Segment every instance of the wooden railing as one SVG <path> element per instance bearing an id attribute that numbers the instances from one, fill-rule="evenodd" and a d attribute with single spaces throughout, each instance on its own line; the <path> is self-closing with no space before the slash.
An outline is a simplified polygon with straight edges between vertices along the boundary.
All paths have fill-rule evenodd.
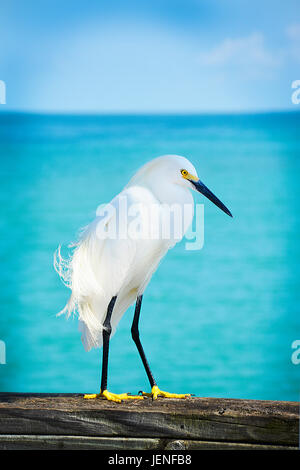
<path id="1" fill-rule="evenodd" d="M 209 449 L 297 449 L 299 445 L 299 404 L 295 402 L 265 401 L 214 398 L 160 399 L 153 401 L 149 398 L 138 401 L 125 401 L 120 404 L 109 402 L 101 399 L 91 400 L 84 400 L 81 394 L 32 394 L 0 393 L 0 449 L 76 449 L 145 450 L 172 449 L 176 450 Z"/>

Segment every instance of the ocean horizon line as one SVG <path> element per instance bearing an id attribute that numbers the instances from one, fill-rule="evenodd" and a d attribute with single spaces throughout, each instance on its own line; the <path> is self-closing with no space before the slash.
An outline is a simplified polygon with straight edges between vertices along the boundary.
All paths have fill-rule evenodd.
<path id="1" fill-rule="evenodd" d="M 163 111 L 146 111 L 142 112 L 136 111 L 112 111 L 114 112 L 106 111 L 101 112 L 99 111 L 55 111 L 15 110 L 0 110 L 0 115 L 29 115 L 34 116 L 83 117 L 120 117 L 124 116 L 131 117 L 166 117 L 211 116 L 249 116 L 289 114 L 300 114 L 300 109 L 289 109 L 278 109 L 232 111 Z"/>

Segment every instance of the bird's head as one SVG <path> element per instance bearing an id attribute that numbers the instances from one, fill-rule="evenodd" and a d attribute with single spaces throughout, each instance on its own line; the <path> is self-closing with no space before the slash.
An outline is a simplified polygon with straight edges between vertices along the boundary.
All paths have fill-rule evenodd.
<path id="1" fill-rule="evenodd" d="M 142 167 L 131 180 L 129 184 L 146 184 L 147 186 L 159 188 L 160 192 L 164 191 L 167 192 L 170 183 L 173 185 L 179 186 L 189 190 L 191 189 L 202 194 L 228 215 L 232 217 L 231 213 L 227 207 L 209 190 L 199 178 L 196 170 L 192 163 L 185 157 L 176 155 L 165 155 L 152 160 Z"/>

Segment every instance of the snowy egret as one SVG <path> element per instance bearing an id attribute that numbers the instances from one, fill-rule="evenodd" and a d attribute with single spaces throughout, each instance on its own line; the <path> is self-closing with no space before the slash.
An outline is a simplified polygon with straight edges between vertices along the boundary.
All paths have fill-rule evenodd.
<path id="1" fill-rule="evenodd" d="M 182 238 L 193 218 L 194 202 L 190 189 L 200 192 L 228 215 L 232 216 L 230 211 L 200 180 L 194 167 L 189 160 L 184 157 L 175 155 L 166 155 L 152 160 L 139 169 L 127 185 L 97 216 L 83 231 L 71 257 L 67 260 L 62 258 L 59 247 L 55 254 L 54 266 L 65 284 L 71 289 L 72 293 L 66 306 L 60 313 L 64 313 L 68 316 L 73 312 L 77 312 L 79 317 L 79 327 L 84 348 L 89 351 L 92 347 L 103 347 L 102 371 L 100 393 L 83 396 L 88 399 L 100 397 L 119 403 L 124 399 L 143 399 L 146 395 L 155 399 L 159 397 L 172 398 L 185 398 L 190 394 L 178 394 L 165 392 L 159 389 L 152 373 L 140 340 L 139 331 L 139 322 L 142 300 L 145 289 L 162 258 L 171 247 Z M 109 342 L 123 314 L 134 301 L 136 303 L 131 332 L 150 383 L 152 392 L 134 396 L 128 394 L 115 394 L 108 391 L 107 386 Z M 166 215 L 164 208 L 172 205 L 183 209 L 187 207 L 192 208 L 184 219 L 181 211 L 179 223 L 182 227 L 179 237 L 174 237 L 174 221 L 168 237 L 163 237 L 161 229 Z M 128 235 L 128 230 L 130 225 L 140 228 Z M 155 236 L 150 232 L 156 220 Z M 135 206 L 134 217 L 129 211 Z M 141 226 L 149 230 L 141 230 Z"/>

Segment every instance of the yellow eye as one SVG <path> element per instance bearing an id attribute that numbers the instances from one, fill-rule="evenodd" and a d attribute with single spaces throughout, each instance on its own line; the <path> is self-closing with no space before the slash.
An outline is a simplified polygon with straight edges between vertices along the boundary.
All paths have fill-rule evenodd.
<path id="1" fill-rule="evenodd" d="M 188 171 L 183 169 L 181 171 L 182 176 L 185 178 L 188 176 Z"/>

